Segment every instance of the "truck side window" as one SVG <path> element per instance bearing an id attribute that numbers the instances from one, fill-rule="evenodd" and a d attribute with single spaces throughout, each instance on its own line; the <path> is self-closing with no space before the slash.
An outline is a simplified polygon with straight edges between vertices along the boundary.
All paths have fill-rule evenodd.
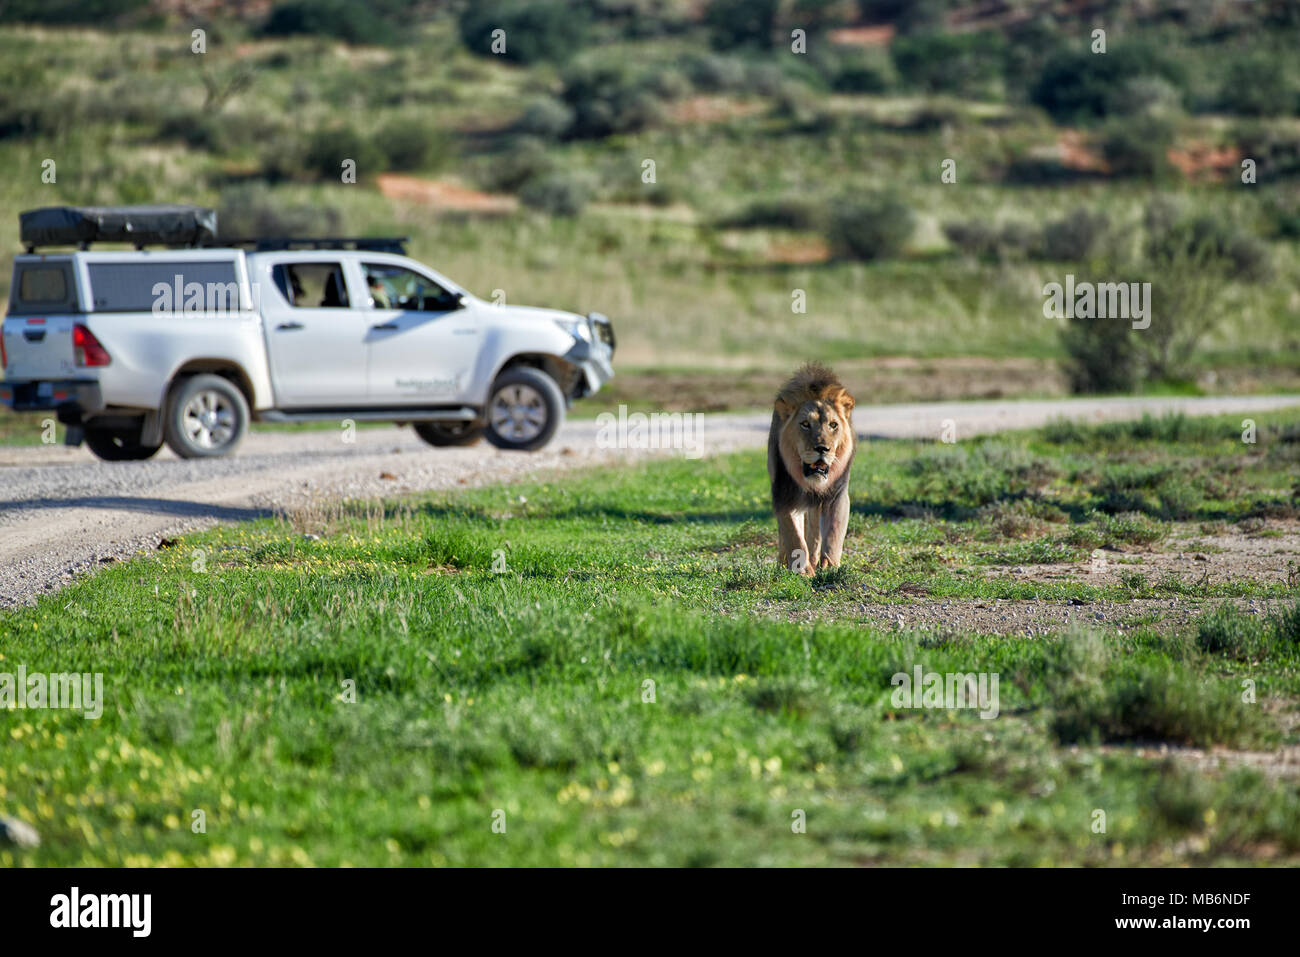
<path id="1" fill-rule="evenodd" d="M 446 311 L 455 307 L 456 296 L 424 276 L 403 267 L 381 264 L 368 263 L 364 265 L 371 308 L 429 311 Z"/>
<path id="2" fill-rule="evenodd" d="M 314 262 L 312 263 L 278 264 L 274 267 L 273 278 L 278 288 L 291 305 L 300 308 L 347 308 L 349 304 L 347 292 L 340 263 Z"/>

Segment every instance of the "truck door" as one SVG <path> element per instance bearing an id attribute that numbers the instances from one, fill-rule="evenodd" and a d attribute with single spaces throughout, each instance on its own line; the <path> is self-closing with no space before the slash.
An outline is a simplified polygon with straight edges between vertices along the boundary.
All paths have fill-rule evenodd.
<path id="1" fill-rule="evenodd" d="M 368 401 L 367 389 L 368 331 L 373 321 L 367 310 L 359 309 L 350 300 L 341 260 L 319 259 L 296 261 L 287 257 L 270 266 L 274 289 L 260 297 L 276 403 L 279 408 L 351 408 Z"/>
<path id="2" fill-rule="evenodd" d="M 470 387 L 481 342 L 481 329 L 471 311 L 461 304 L 459 296 L 443 288 L 430 277 L 400 265 L 362 259 L 358 261 L 367 292 L 370 320 L 369 394 L 373 402 L 384 405 L 439 405 L 463 401 Z"/>

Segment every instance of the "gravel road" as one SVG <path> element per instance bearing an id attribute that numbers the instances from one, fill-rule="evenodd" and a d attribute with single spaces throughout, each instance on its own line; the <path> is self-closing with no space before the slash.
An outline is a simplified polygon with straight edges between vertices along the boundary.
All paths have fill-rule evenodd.
<path id="1" fill-rule="evenodd" d="M 432 449 L 407 428 L 386 427 L 357 430 L 354 443 L 343 442 L 342 431 L 258 432 L 248 437 L 234 458 L 209 461 L 178 460 L 165 449 L 150 462 L 101 463 L 87 450 L 56 446 L 0 447 L 0 607 L 28 603 L 43 593 L 59 590 L 79 573 L 157 546 L 160 539 L 220 523 L 252 519 L 324 498 L 372 498 L 425 490 L 512 482 L 555 470 L 625 463 L 652 456 L 683 455 L 683 451 L 598 448 L 596 421 L 569 421 L 546 451 L 530 454 L 499 452 L 484 443 L 469 449 Z M 950 419 L 958 439 L 984 433 L 1037 426 L 1060 416 L 1094 422 L 1181 411 L 1195 415 L 1260 412 L 1300 404 L 1300 396 L 1072 399 L 1036 401 L 988 401 L 869 406 L 862 400 L 853 418 L 862 437 L 939 437 Z M 704 414 L 697 448 L 706 455 L 765 445 L 770 414 Z"/>

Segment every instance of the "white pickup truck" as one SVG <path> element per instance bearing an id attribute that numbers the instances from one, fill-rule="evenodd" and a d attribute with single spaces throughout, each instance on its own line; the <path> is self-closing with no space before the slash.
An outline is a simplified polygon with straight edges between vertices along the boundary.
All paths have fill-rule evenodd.
<path id="1" fill-rule="evenodd" d="M 410 422 L 421 437 L 435 446 L 470 445 L 483 437 L 500 449 L 536 450 L 551 440 L 571 400 L 592 394 L 613 376 L 614 329 L 605 316 L 487 303 L 433 270 L 401 254 L 401 239 L 263 239 L 201 247 L 99 251 L 83 240 L 72 252 L 37 251 L 36 242 L 16 258 L 2 340 L 4 373 L 0 399 L 17 411 L 53 411 L 66 426 L 70 445 L 83 441 L 103 460 L 133 460 L 151 457 L 165 441 L 178 457 L 226 456 L 236 448 L 252 421 L 287 422 L 334 420 Z"/>

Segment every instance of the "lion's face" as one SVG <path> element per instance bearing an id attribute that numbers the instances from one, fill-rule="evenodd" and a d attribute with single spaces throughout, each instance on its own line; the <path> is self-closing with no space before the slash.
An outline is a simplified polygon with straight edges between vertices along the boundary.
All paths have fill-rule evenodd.
<path id="1" fill-rule="evenodd" d="M 790 410 L 781 430 L 781 454 L 787 469 L 798 484 L 811 491 L 818 492 L 829 487 L 843 470 L 853 449 L 854 437 L 850 416 L 853 400 L 845 390 L 835 396 L 809 400 Z"/>

